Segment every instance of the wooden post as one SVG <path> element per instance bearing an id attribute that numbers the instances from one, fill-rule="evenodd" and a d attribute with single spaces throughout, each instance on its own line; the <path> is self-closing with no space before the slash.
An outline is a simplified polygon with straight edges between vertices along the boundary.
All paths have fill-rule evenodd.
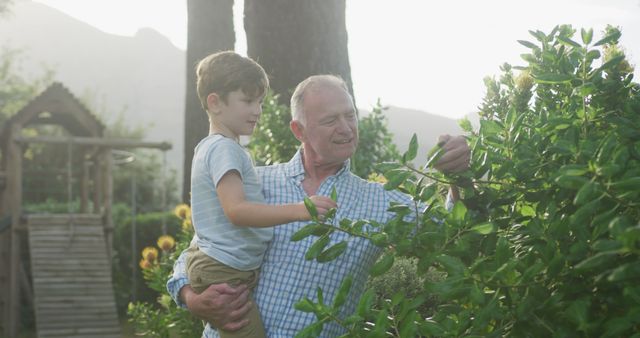
<path id="1" fill-rule="evenodd" d="M 103 213 L 102 203 L 103 179 L 103 169 L 102 171 L 103 163 L 103 157 L 101 152 L 97 152 L 93 157 L 93 213 L 99 214 Z"/>
<path id="2" fill-rule="evenodd" d="M 8 166 L 7 170 L 9 182 L 7 186 L 11 213 L 11 229 L 9 230 L 9 244 L 10 244 L 8 284 L 8 320 L 6 324 L 8 337 L 16 337 L 18 333 L 20 313 L 20 295 L 19 264 L 21 264 L 20 257 L 20 234 L 18 228 L 20 224 L 22 204 L 22 149 L 17 143 L 10 141 L 8 147 Z M 14 125 L 12 129 L 13 134 L 21 129 L 20 125 Z"/>
<path id="3" fill-rule="evenodd" d="M 80 213 L 88 213 L 88 205 L 89 183 L 89 170 L 88 163 L 86 157 L 86 148 L 82 147 L 80 151 L 80 158 L 82 162 L 82 168 L 80 184 Z"/>
<path id="4" fill-rule="evenodd" d="M 104 209 L 103 214 L 105 222 L 105 233 L 107 241 L 107 249 L 108 257 L 111 258 L 113 235 L 112 206 L 113 198 L 113 177 L 112 173 L 113 169 L 113 158 L 111 152 L 111 148 L 103 148 L 102 154 L 104 166 L 103 177 L 104 186 L 103 187 L 103 203 Z"/>

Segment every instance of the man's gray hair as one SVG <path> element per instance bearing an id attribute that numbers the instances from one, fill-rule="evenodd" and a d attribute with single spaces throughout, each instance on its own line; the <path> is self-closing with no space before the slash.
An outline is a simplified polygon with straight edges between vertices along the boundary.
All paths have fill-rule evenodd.
<path id="1" fill-rule="evenodd" d="M 331 87 L 331 86 L 342 89 L 351 97 L 347 85 L 343 79 L 334 75 L 325 74 L 323 75 L 314 75 L 307 78 L 298 84 L 292 95 L 290 103 L 292 118 L 292 120 L 300 121 L 303 125 L 305 122 L 305 118 L 303 106 L 305 93 L 317 87 Z"/>

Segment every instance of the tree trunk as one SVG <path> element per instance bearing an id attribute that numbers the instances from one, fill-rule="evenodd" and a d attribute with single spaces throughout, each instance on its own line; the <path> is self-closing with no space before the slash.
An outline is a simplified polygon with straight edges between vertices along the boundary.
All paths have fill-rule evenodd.
<path id="1" fill-rule="evenodd" d="M 322 74 L 331 74 L 341 76 L 347 83 L 349 91 L 353 94 L 347 43 L 347 34 L 345 20 L 345 0 L 245 0 L 244 11 L 245 15 L 244 24 L 247 37 L 248 56 L 255 60 L 264 67 L 270 77 L 271 89 L 280 96 L 280 102 L 288 106 L 292 91 L 298 83 L 311 75 Z"/>
<path id="2" fill-rule="evenodd" d="M 194 148 L 200 140 L 208 135 L 209 125 L 207 117 L 199 101 L 196 89 L 196 80 L 195 67 L 201 59 L 214 52 L 234 49 L 235 39 L 235 33 L 233 23 L 233 0 L 187 0 L 188 18 L 187 67 L 185 118 L 185 136 L 183 189 L 182 198 L 184 202 L 190 203 L 190 171 Z"/>

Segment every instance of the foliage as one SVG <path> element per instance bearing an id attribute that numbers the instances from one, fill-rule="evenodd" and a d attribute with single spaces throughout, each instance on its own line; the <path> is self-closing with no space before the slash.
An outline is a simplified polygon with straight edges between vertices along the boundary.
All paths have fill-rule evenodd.
<path id="1" fill-rule="evenodd" d="M 425 283 L 431 283 L 441 281 L 446 275 L 433 270 L 419 275 L 417 268 L 417 260 L 414 258 L 398 257 L 387 273 L 370 278 L 367 283 L 367 289 L 372 289 L 375 295 L 374 302 L 390 302 L 396 292 L 402 292 L 405 297 L 411 299 L 419 296 L 422 292 Z M 429 295 L 428 299 L 416 309 L 422 317 L 432 316 L 438 303 L 437 295 Z"/>
<path id="2" fill-rule="evenodd" d="M 113 218 L 115 226 L 113 241 L 113 276 L 117 307 L 119 313 L 124 314 L 128 303 L 134 298 L 139 301 L 153 302 L 157 296 L 156 292 L 145 284 L 142 274 L 138 272 L 134 275 L 131 269 L 138 268 L 139 255 L 137 251 L 154 242 L 162 233 L 162 221 L 166 222 L 168 234 L 174 236 L 181 232 L 181 225 L 182 221 L 172 214 L 165 212 L 155 212 L 136 215 L 136 225 L 135 240 L 136 252 L 132 254 L 132 213 L 129 206 L 122 204 L 116 204 L 113 209 Z"/>
<path id="3" fill-rule="evenodd" d="M 379 100 L 371 113 L 364 117 L 359 117 L 358 133 L 359 131 L 359 142 L 356 152 L 352 158 L 352 171 L 357 175 L 363 178 L 366 178 L 375 171 L 374 164 L 388 161 L 395 161 L 400 159 L 400 155 L 395 144 L 393 142 L 393 135 L 387 128 L 387 121 L 384 112 L 388 108 L 382 106 Z"/>
<path id="4" fill-rule="evenodd" d="M 428 171 L 441 152 L 437 147 L 429 153 L 431 161 L 424 167 L 416 167 L 411 163 L 417 152 L 417 142 L 413 139 L 401 162 L 380 165 L 387 179 L 386 188 L 404 191 L 429 207 L 417 213 L 415 206 L 393 205 L 389 209 L 398 215 L 388 224 L 369 223 L 379 231 L 373 233 L 363 232 L 364 220 L 341 220 L 339 227 L 317 220 L 294 235 L 294 241 L 313 234 L 341 231 L 368 238 L 386 251 L 370 271 L 373 276 L 388 272 L 400 256 L 417 259 L 418 272 L 423 275 L 431 268 L 446 275 L 442 280 L 426 283 L 419 294 L 410 298 L 399 292 L 387 302 L 376 302 L 372 290 L 365 291 L 355 312 L 347 318 L 337 318 L 339 308 L 350 289 L 350 278 L 346 279 L 333 302 L 326 303 L 303 299 L 295 306 L 298 310 L 315 313 L 319 320 L 299 333 L 300 338 L 317 336 L 325 322 L 335 320 L 347 330 L 345 337 L 483 336 L 546 337 L 604 337 L 637 336 L 640 326 L 640 193 L 640 86 L 632 81 L 633 75 L 622 50 L 617 44 L 621 31 L 609 26 L 601 39 L 594 43 L 592 30 L 581 30 L 578 44 L 571 26 L 558 26 L 548 34 L 538 31 L 530 31 L 536 42 L 518 41 L 531 51 L 521 56 L 527 63 L 522 67 L 503 65 L 500 80 L 486 79 L 487 93 L 481 108 L 480 128 L 475 131 L 467 120 L 462 122 L 472 148 L 472 166 L 468 172 L 458 175 L 445 175 Z M 448 211 L 438 193 L 452 182 L 462 188 L 462 198 Z M 416 310 L 433 293 L 440 299 L 432 317 L 425 318 Z M 311 256 L 320 258 L 333 248 L 320 249 Z M 404 215 L 415 215 L 413 223 L 403 220 Z"/>
<path id="5" fill-rule="evenodd" d="M 190 223 L 190 215 L 186 213 L 181 213 L 177 210 L 184 209 L 185 205 L 181 205 L 176 208 L 176 215 L 182 223 L 181 229 L 177 234 L 177 241 L 164 236 L 158 238 L 157 243 L 160 250 L 159 256 L 156 249 L 150 246 L 141 251 L 143 257 L 139 264 L 147 285 L 158 295 L 157 302 L 141 301 L 129 304 L 128 309 L 129 320 L 133 325 L 137 335 L 165 338 L 172 337 L 198 337 L 202 334 L 203 326 L 201 322 L 190 315 L 187 310 L 177 307 L 166 290 L 166 283 L 172 273 L 173 265 L 180 253 L 188 247 L 190 240 L 193 235 L 193 229 Z M 163 243 L 167 241 L 175 243 L 175 247 L 170 250 L 162 250 Z M 147 254 L 155 250 L 155 254 L 151 255 Z M 157 241 L 151 241 L 147 244 L 155 243 Z"/>
<path id="6" fill-rule="evenodd" d="M 286 106 L 278 103 L 278 96 L 270 92 L 264 99 L 262 115 L 247 147 L 250 150 L 251 154 L 257 165 L 269 165 L 288 162 L 295 153 L 299 146 L 299 142 L 290 130 L 289 125 L 291 118 L 290 109 Z"/>
<path id="7" fill-rule="evenodd" d="M 22 51 L 2 47 L 0 51 L 0 126 L 2 126 L 6 120 L 20 109 L 32 98 L 45 88 L 51 82 L 52 72 L 44 69 L 42 77 L 34 79 L 28 79 L 18 74 L 21 67 L 20 57 L 22 56 Z"/>

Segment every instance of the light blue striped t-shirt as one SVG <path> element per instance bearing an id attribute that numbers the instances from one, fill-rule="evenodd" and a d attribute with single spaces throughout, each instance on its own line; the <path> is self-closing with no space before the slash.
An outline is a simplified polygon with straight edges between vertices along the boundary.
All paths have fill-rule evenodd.
<path id="1" fill-rule="evenodd" d="M 219 180 L 229 171 L 236 170 L 242 178 L 245 197 L 247 201 L 257 203 L 265 203 L 260 180 L 256 172 L 250 156 L 246 150 L 234 140 L 218 134 L 213 134 L 201 140 L 195 148 L 191 174 L 191 202 L 193 225 L 198 238 L 197 245 L 201 251 L 224 264 L 241 271 L 246 271 L 260 268 L 267 247 L 273 236 L 273 227 L 264 228 L 237 226 L 233 225 L 224 214 L 216 189 Z"/>

